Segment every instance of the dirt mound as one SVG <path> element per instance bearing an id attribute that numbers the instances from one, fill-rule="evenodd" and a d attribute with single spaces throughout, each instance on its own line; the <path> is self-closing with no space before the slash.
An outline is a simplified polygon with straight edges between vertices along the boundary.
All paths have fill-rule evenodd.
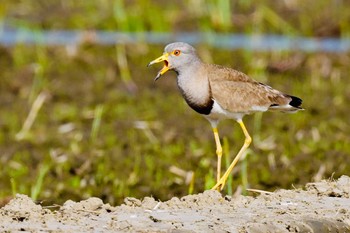
<path id="1" fill-rule="evenodd" d="M 58 211 L 51 211 L 40 205 L 35 204 L 29 197 L 19 194 L 5 206 L 0 209 L 0 231 L 59 232 L 107 232 L 111 231 L 154 232 L 297 232 L 350 232 L 350 178 L 344 175 L 336 181 L 323 181 L 316 183 L 310 183 L 306 185 L 306 190 L 281 190 L 270 193 L 262 193 L 259 197 L 240 196 L 236 197 L 222 196 L 218 191 L 208 191 L 195 195 L 191 195 L 180 198 L 175 197 L 165 202 L 159 202 L 150 197 L 146 197 L 142 200 L 131 198 L 125 198 L 125 204 L 115 207 L 105 204 L 98 198 L 91 198 L 79 202 L 67 201 Z"/>

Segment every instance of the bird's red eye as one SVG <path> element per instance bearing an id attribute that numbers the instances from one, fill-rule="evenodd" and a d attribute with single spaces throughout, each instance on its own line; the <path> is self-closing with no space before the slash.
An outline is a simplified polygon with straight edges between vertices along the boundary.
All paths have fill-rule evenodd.
<path id="1" fill-rule="evenodd" d="M 181 53 L 181 51 L 179 50 L 174 50 L 173 54 L 176 56 L 179 56 Z"/>

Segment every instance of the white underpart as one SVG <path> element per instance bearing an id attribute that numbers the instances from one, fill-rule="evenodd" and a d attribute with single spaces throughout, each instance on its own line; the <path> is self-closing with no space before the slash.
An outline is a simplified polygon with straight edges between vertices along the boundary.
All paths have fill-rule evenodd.
<path id="1" fill-rule="evenodd" d="M 206 116 L 205 117 L 210 121 L 219 121 L 224 119 L 228 119 L 241 120 L 246 113 L 239 113 L 241 112 L 233 113 L 228 111 L 223 108 L 214 100 L 214 103 L 210 114 Z"/>
<path id="2" fill-rule="evenodd" d="M 251 109 L 253 112 L 264 112 L 268 110 L 268 107 L 264 106 L 252 106 Z"/>
<path id="3" fill-rule="evenodd" d="M 243 112 L 230 112 L 221 107 L 217 102 L 217 101 L 214 100 L 213 108 L 212 109 L 210 114 L 205 117 L 210 121 L 219 121 L 225 119 L 233 119 L 237 121 L 242 119 L 244 115 L 250 114 L 256 112 L 264 112 L 270 109 L 268 108 L 270 107 L 262 106 L 252 106 L 250 110 Z"/>
<path id="4" fill-rule="evenodd" d="M 276 110 L 281 112 L 288 113 L 294 113 L 300 110 L 300 109 L 294 107 L 288 104 L 285 105 L 273 106 L 268 109 L 271 111 L 276 111 Z"/>

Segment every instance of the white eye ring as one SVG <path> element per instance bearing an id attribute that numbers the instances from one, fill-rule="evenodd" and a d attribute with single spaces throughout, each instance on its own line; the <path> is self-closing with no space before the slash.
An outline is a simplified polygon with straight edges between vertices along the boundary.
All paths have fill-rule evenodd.
<path id="1" fill-rule="evenodd" d="M 173 53 L 175 56 L 179 56 L 181 53 L 181 51 L 179 50 L 174 50 Z"/>

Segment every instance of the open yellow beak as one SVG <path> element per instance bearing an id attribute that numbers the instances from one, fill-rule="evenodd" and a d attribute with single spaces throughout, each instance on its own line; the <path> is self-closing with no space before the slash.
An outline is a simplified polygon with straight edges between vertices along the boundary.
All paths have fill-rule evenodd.
<path id="1" fill-rule="evenodd" d="M 148 65 L 149 66 L 154 64 L 157 63 L 164 61 L 164 65 L 163 67 L 158 73 L 154 80 L 155 81 L 157 81 L 161 76 L 162 75 L 167 72 L 170 68 L 169 67 L 169 63 L 168 59 L 169 53 L 164 53 L 163 55 L 156 59 L 150 62 Z"/>

